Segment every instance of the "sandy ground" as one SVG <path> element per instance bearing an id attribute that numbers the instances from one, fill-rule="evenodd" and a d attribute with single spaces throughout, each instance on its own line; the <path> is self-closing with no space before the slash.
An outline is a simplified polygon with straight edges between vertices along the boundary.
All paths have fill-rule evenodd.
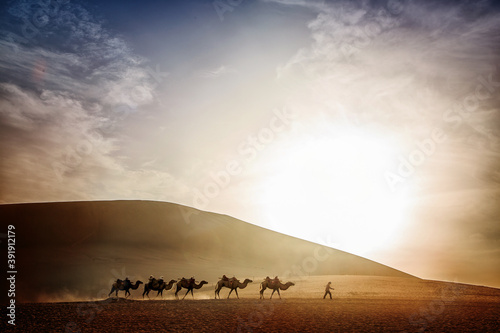
<path id="1" fill-rule="evenodd" d="M 288 298 L 272 300 L 233 299 L 229 300 L 137 301 L 119 299 L 95 302 L 53 303 L 33 303 L 20 305 L 18 311 L 17 330 L 21 332 L 89 332 L 93 331 L 112 332 L 151 332 L 172 331 L 195 332 L 317 332 L 331 331 L 336 332 L 432 332 L 499 332 L 500 302 L 483 301 L 455 301 L 436 303 L 420 300 L 371 299 L 367 298 L 326 300 L 314 299 Z M 1 331 L 12 331 L 10 327 L 3 326 Z"/>
<path id="2" fill-rule="evenodd" d="M 20 332 L 154 332 L 173 331 L 196 332 L 398 332 L 498 332 L 500 328 L 500 289 L 444 282 L 421 280 L 416 281 L 402 278 L 341 276 L 318 276 L 296 281 L 296 285 L 281 293 L 282 299 L 276 298 L 269 300 L 270 290 L 266 291 L 264 300 L 259 300 L 258 283 L 254 283 L 239 291 L 240 299 L 226 299 L 229 289 L 222 289 L 220 301 L 213 299 L 213 289 L 211 285 L 195 291 L 194 299 L 189 296 L 184 300 L 176 301 L 171 290 L 162 299 L 142 300 L 140 290 L 133 291 L 131 299 L 111 298 L 94 301 L 80 302 L 28 303 L 18 304 L 16 311 L 16 329 Z M 335 288 L 333 292 L 334 300 L 322 299 L 325 280 L 331 280 Z M 16 331 L 3 320 L 0 327 L 0 331 Z M 5 318 L 4 306 L 1 317 Z"/>

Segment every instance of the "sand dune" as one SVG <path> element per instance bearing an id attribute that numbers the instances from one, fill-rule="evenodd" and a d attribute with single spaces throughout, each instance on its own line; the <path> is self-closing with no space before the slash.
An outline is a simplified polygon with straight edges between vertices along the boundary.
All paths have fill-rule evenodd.
<path id="1" fill-rule="evenodd" d="M 284 278 L 295 279 L 308 275 L 369 275 L 413 278 L 412 276 L 375 262 L 341 251 L 325 247 L 258 227 L 231 217 L 164 202 L 135 201 L 103 201 L 99 202 L 79 202 L 0 205 L 0 215 L 3 231 L 9 223 L 16 226 L 18 279 L 17 301 L 84 300 L 106 297 L 113 280 L 127 276 L 134 280 L 146 281 L 149 275 L 164 276 L 167 280 L 193 276 L 213 283 L 223 274 L 236 276 L 240 278 L 278 275 Z"/>
<path id="2" fill-rule="evenodd" d="M 63 331 L 67 332 L 98 331 L 148 332 L 153 331 L 227 331 L 252 332 L 305 331 L 371 331 L 420 332 L 424 330 L 444 332 L 468 331 L 497 332 L 499 328 L 500 289 L 447 282 L 423 280 L 386 266 L 354 255 L 277 233 L 222 215 L 204 212 L 170 203 L 134 201 L 111 201 L 0 205 L 0 220 L 4 231 L 10 223 L 16 227 L 16 330 L 21 331 Z M 150 274 L 164 276 L 166 280 L 192 276 L 210 282 L 183 301 L 175 300 L 173 289 L 164 292 L 163 298 L 155 298 L 156 292 L 151 292 L 151 300 L 142 298 L 143 287 L 132 291 L 129 299 L 108 297 L 112 281 L 118 278 L 147 281 Z M 234 294 L 227 301 L 229 291 L 226 287 L 220 292 L 221 300 L 214 300 L 214 287 L 218 277 L 223 274 L 252 279 L 252 283 L 239 291 L 239 301 Z M 259 300 L 259 284 L 266 275 L 279 275 L 284 282 L 291 281 L 296 284 L 270 300 L 271 290 L 265 290 L 265 300 Z M 334 300 L 322 299 L 327 281 L 332 281 Z M 0 325 L 0 331 L 13 331 L 13 327 L 3 320 Z M 5 319 L 7 308 L 3 306 L 2 314 Z"/>

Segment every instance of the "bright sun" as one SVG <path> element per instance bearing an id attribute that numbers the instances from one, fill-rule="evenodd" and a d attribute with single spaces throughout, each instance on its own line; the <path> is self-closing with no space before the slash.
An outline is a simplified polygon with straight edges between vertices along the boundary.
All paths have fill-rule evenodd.
<path id="1" fill-rule="evenodd" d="M 388 143 L 359 133 L 337 135 L 332 138 L 315 139 L 295 145 L 290 150 L 283 149 L 279 155 L 275 154 L 272 164 L 272 176 L 267 179 L 262 190 L 264 194 L 263 201 L 265 218 L 272 224 L 272 229 L 360 255 L 367 254 L 371 251 L 383 248 L 389 244 L 402 223 L 407 204 L 404 193 L 392 193 L 383 176 L 389 168 L 389 163 L 395 156 Z"/>

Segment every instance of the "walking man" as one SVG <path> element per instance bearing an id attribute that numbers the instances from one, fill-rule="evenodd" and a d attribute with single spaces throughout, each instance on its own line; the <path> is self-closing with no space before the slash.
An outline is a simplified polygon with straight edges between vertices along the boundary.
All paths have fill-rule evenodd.
<path id="1" fill-rule="evenodd" d="M 335 288 L 331 287 L 331 282 L 328 282 L 328 283 L 325 288 L 325 293 L 323 299 L 325 299 L 328 294 L 330 297 L 330 299 L 332 299 L 332 295 L 330 291 L 331 290 L 335 290 L 333 289 Z"/>

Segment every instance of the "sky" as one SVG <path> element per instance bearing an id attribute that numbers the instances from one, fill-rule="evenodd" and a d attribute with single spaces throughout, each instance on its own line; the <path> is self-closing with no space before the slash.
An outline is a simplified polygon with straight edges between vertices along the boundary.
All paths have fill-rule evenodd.
<path id="1" fill-rule="evenodd" d="M 253 224 L 357 254 L 424 278 L 466 282 L 500 287 L 500 29 L 500 6 L 492 1 L 339 1 L 257 0 L 103 2 L 62 0 L 48 2 L 14 0 L 1 3 L 0 12 L 0 203 L 91 200 L 149 200 L 166 201 L 233 216 Z"/>

